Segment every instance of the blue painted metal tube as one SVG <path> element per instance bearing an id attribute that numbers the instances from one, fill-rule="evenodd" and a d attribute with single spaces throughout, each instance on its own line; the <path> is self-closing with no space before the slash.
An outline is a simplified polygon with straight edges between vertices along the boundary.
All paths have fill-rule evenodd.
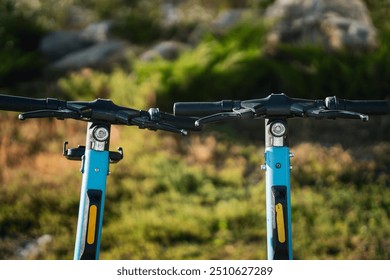
<path id="1" fill-rule="evenodd" d="M 107 175 L 109 171 L 109 151 L 98 151 L 87 149 L 83 160 L 82 169 L 83 175 L 81 191 L 77 230 L 74 255 L 74 259 L 99 259 L 100 243 L 102 230 L 104 206 L 104 201 L 106 190 Z"/>
<path id="2" fill-rule="evenodd" d="M 265 153 L 266 171 L 266 201 L 267 223 L 267 255 L 268 259 L 292 259 L 292 236 L 291 209 L 290 178 L 290 152 L 288 146 L 274 147 L 266 147 Z"/>
<path id="3" fill-rule="evenodd" d="M 109 146 L 110 127 L 109 124 L 95 123 L 88 123 L 85 151 L 82 157 L 82 164 L 81 171 L 83 174 L 81 190 L 77 229 L 74 256 L 74 260 L 87 259 L 94 260 L 99 259 L 100 245 L 102 230 L 107 177 L 109 170 L 110 157 Z"/>

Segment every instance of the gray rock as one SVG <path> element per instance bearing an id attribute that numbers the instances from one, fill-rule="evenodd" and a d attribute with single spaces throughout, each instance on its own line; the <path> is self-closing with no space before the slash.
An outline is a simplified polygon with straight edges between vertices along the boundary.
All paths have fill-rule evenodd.
<path id="1" fill-rule="evenodd" d="M 188 49 L 188 46 L 182 43 L 174 41 L 165 41 L 159 43 L 153 47 L 149 50 L 140 55 L 140 59 L 146 61 L 150 61 L 157 58 L 162 58 L 168 60 L 175 60 L 184 50 Z"/>
<path id="2" fill-rule="evenodd" d="M 160 7 L 162 18 L 162 22 L 161 22 L 164 27 L 169 27 L 178 24 L 182 21 L 183 21 L 184 16 L 181 10 L 177 8 L 177 6 L 172 3 L 162 3 Z"/>
<path id="3" fill-rule="evenodd" d="M 51 242 L 52 242 L 53 238 L 52 236 L 48 234 L 44 234 L 38 238 L 27 243 L 24 247 L 20 248 L 18 254 L 20 258 L 25 259 L 34 259 L 38 257 L 46 248 Z"/>
<path id="4" fill-rule="evenodd" d="M 43 54 L 46 57 L 50 60 L 56 60 L 72 52 L 78 51 L 82 49 L 86 48 L 94 44 L 94 41 L 82 36 L 80 32 L 72 31 L 56 31 L 49 34 L 42 39 L 39 49 Z"/>
<path id="5" fill-rule="evenodd" d="M 54 63 L 53 67 L 60 70 L 69 70 L 78 69 L 86 67 L 94 67 L 105 66 L 111 62 L 123 60 L 127 48 L 127 44 L 121 41 L 107 41 L 92 46 L 88 48 L 75 52 L 69 54 Z"/>
<path id="6" fill-rule="evenodd" d="M 98 22 L 88 25 L 85 29 L 81 31 L 80 35 L 83 39 L 97 43 L 106 41 L 109 37 L 109 33 L 112 26 L 112 21 L 107 20 L 107 21 Z"/>
<path id="7" fill-rule="evenodd" d="M 40 50 L 44 56 L 53 61 L 57 60 L 73 52 L 77 52 L 81 50 L 85 49 L 97 43 L 105 42 L 108 39 L 111 26 L 111 21 L 102 21 L 104 22 L 99 22 L 88 25 L 88 26 L 80 31 L 56 31 L 49 34 L 43 38 L 40 44 Z"/>
<path id="8" fill-rule="evenodd" d="M 369 13 L 364 3 L 360 0 L 350 0 L 346 1 L 336 0 L 276 0 L 274 4 L 267 9 L 265 16 L 268 20 L 276 20 L 276 24 L 268 36 L 268 42 L 270 46 L 280 43 L 314 44 L 321 45 L 331 50 L 347 49 L 354 50 L 369 50 L 377 47 L 377 37 L 376 30 L 372 23 Z"/>
<path id="9" fill-rule="evenodd" d="M 238 23 L 243 19 L 243 15 L 249 11 L 245 9 L 227 9 L 229 10 L 222 11 L 212 23 L 213 28 L 217 30 L 224 30 L 228 29 L 232 27 Z"/>

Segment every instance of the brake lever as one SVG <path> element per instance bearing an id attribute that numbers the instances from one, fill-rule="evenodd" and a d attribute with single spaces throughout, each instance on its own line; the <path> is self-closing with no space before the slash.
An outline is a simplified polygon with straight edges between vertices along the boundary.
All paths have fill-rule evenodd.
<path id="1" fill-rule="evenodd" d="M 256 115 L 253 109 L 251 108 L 245 108 L 241 109 L 237 109 L 239 110 L 233 109 L 233 111 L 231 112 L 227 112 L 219 113 L 200 118 L 195 122 L 195 126 L 201 127 L 203 124 L 217 122 L 226 120 L 237 119 L 235 120 L 243 119 L 247 119 L 254 118 Z"/>
<path id="2" fill-rule="evenodd" d="M 208 123 L 212 123 L 226 120 L 235 119 L 240 119 L 240 115 L 236 112 L 227 112 L 223 113 L 219 113 L 203 117 L 195 121 L 195 126 L 200 127 L 205 124 Z"/>
<path id="3" fill-rule="evenodd" d="M 141 129 L 158 130 L 163 130 L 171 132 L 178 133 L 184 136 L 185 136 L 189 133 L 184 129 L 180 129 L 174 126 L 162 123 L 157 121 L 152 121 L 148 119 L 150 118 L 141 115 L 140 117 L 136 117 L 131 119 L 130 122 L 132 125 L 136 125 L 137 126 Z"/>
<path id="4" fill-rule="evenodd" d="M 78 119 L 82 118 L 81 117 L 78 113 L 71 110 L 65 109 L 61 109 L 59 110 L 40 110 L 27 112 L 20 114 L 19 115 L 19 120 L 24 120 L 32 118 L 52 118 L 50 117 L 56 118 L 62 120 L 66 118 Z"/>
<path id="5" fill-rule="evenodd" d="M 341 110 L 333 110 L 315 109 L 311 109 L 306 111 L 306 115 L 310 117 L 321 118 L 335 119 L 338 118 L 359 119 L 363 121 L 367 121 L 369 120 L 369 116 L 361 113 L 349 111 Z"/>

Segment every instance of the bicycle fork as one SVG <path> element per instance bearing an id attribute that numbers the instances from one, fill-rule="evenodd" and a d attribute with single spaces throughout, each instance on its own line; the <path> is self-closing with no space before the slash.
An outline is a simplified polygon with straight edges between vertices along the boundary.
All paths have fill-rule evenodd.
<path id="1" fill-rule="evenodd" d="M 109 163 L 115 163 L 124 157 L 121 149 L 116 152 L 109 152 L 110 125 L 105 123 L 95 123 L 89 122 L 87 129 L 86 146 L 79 146 L 78 148 L 66 149 L 67 141 L 64 145 L 64 155 L 67 159 L 74 160 L 81 160 L 82 183 L 80 197 L 80 201 L 76 237 L 74 255 L 74 260 L 93 259 L 99 259 L 100 245 L 102 231 L 103 219 L 107 177 L 109 173 Z"/>
<path id="2" fill-rule="evenodd" d="M 267 256 L 269 260 L 288 259 L 292 259 L 292 236 L 290 192 L 290 168 L 291 170 L 290 159 L 291 156 L 288 144 L 288 129 L 286 120 L 266 120 L 266 136 L 265 163 L 263 167 L 266 171 L 266 204 L 267 226 Z"/>

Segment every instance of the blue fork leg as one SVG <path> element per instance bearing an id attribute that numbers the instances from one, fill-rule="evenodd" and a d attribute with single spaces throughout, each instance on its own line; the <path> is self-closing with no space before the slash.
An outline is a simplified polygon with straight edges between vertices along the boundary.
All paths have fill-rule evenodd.
<path id="1" fill-rule="evenodd" d="M 108 172 L 108 166 L 109 158 L 108 151 L 102 151 L 86 150 L 81 191 L 76 241 L 74 259 L 99 259 L 100 243 L 102 230 L 104 206 L 106 187 L 106 179 Z"/>
<path id="2" fill-rule="evenodd" d="M 81 170 L 83 174 L 80 198 L 80 202 L 77 229 L 74 256 L 74 260 L 87 259 L 99 259 L 100 245 L 102 230 L 107 177 L 109 170 L 109 161 L 108 140 L 101 142 L 96 141 L 93 137 L 92 133 L 95 125 L 90 123 L 87 133 L 87 143 L 84 156 L 82 162 L 82 166 Z"/>
<path id="3" fill-rule="evenodd" d="M 292 259 L 292 229 L 291 220 L 290 187 L 290 152 L 288 147 L 282 146 L 284 147 L 267 147 L 265 152 L 266 168 L 266 191 L 267 225 L 267 251 L 268 259 Z"/>

